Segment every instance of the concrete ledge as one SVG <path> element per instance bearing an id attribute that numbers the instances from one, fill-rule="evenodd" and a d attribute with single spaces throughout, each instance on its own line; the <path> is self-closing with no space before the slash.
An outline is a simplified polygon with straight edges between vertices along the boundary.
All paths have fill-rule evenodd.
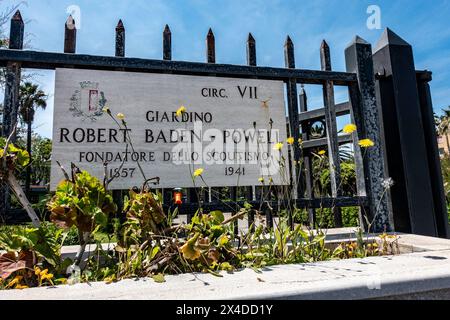
<path id="1" fill-rule="evenodd" d="M 0 291 L 0 300 L 15 299 L 55 300 L 66 299 L 94 300 L 103 299 L 143 299 L 147 300 L 154 299 L 196 300 L 215 299 L 219 300 L 236 299 L 409 299 L 425 299 L 448 298 L 450 290 L 450 241 L 446 240 L 409 235 L 400 235 L 399 245 L 413 251 L 423 251 L 392 256 L 374 257 L 362 259 L 339 260 L 305 264 L 272 266 L 258 273 L 250 269 L 246 269 L 232 273 L 221 272 L 222 278 L 207 274 L 185 274 L 166 277 L 166 283 L 156 283 L 151 279 L 130 279 L 110 284 L 100 282 L 21 290 L 8 290 Z"/>

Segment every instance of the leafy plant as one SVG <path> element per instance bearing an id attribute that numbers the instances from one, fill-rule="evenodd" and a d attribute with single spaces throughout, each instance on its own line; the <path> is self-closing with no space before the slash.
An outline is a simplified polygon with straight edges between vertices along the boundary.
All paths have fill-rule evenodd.
<path id="1" fill-rule="evenodd" d="M 20 288 L 23 286 L 38 286 L 46 284 L 53 284 L 53 274 L 62 274 L 67 266 L 70 264 L 70 260 L 62 261 L 60 251 L 65 236 L 63 230 L 56 228 L 50 223 L 42 223 L 39 228 L 27 227 L 17 227 L 5 229 L 0 234 L 0 250 L 7 251 L 0 255 L 0 277 L 4 282 L 9 278 L 14 277 L 6 286 L 9 287 Z M 39 268 L 44 268 L 45 272 L 41 275 L 36 270 L 42 270 Z M 51 277 L 47 270 L 52 270 Z"/>
<path id="2" fill-rule="evenodd" d="M 107 225 L 108 217 L 117 211 L 117 208 L 110 193 L 105 188 L 98 179 L 92 176 L 86 171 L 73 170 L 73 180 L 64 180 L 57 186 L 55 194 L 47 205 L 48 208 L 51 213 L 50 218 L 55 224 L 63 228 L 68 229 L 73 226 L 77 227 L 79 235 L 80 249 L 75 260 L 75 264 L 80 264 L 84 249 L 90 238 L 98 229 Z"/>
<path id="3" fill-rule="evenodd" d="M 9 142 L 7 146 L 7 141 L 4 137 L 0 137 L 0 160 L 5 161 L 7 165 L 7 169 L 17 170 L 24 167 L 29 163 L 30 159 L 29 154 L 27 151 L 17 147 L 13 144 Z M 6 144 L 7 147 L 5 151 Z"/>

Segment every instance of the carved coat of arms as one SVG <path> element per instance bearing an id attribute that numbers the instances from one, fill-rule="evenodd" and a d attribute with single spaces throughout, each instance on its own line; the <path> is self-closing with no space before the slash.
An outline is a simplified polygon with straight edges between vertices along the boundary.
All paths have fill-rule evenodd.
<path id="1" fill-rule="evenodd" d="M 70 105 L 69 109 L 72 113 L 73 117 L 79 117 L 84 121 L 88 119 L 93 122 L 103 115 L 103 108 L 105 107 L 107 100 L 105 97 L 104 92 L 99 90 L 99 83 L 88 81 L 80 82 L 80 89 L 75 90 L 73 94 L 70 99 Z"/>

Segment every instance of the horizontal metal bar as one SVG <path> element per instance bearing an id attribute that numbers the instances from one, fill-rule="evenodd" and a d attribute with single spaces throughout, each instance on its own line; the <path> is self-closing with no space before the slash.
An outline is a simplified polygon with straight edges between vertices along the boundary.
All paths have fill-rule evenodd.
<path id="1" fill-rule="evenodd" d="M 318 147 L 327 146 L 327 141 L 326 137 L 324 138 L 315 139 L 304 141 L 303 141 L 302 145 L 303 149 L 317 148 Z M 339 145 L 349 143 L 353 141 L 352 136 L 351 134 L 347 134 L 343 135 L 339 135 L 338 137 L 338 141 Z"/>
<path id="2" fill-rule="evenodd" d="M 320 109 L 310 110 L 305 112 L 301 112 L 299 115 L 299 120 L 301 124 L 301 122 L 319 120 L 324 118 L 325 116 L 325 109 L 323 108 L 318 108 Z M 343 102 L 345 103 L 336 104 L 335 109 L 336 107 L 336 115 L 339 116 L 345 115 L 350 113 L 351 107 L 350 103 L 348 102 Z"/>
<path id="3" fill-rule="evenodd" d="M 313 208 L 318 209 L 323 208 L 367 206 L 368 201 L 366 197 L 340 197 L 338 198 L 328 198 L 306 199 L 300 199 L 291 201 L 291 204 L 296 204 L 298 208 Z M 208 202 L 203 204 L 202 207 L 206 213 L 207 212 L 218 210 L 225 212 L 238 211 L 234 209 L 244 207 L 245 201 L 238 201 L 236 202 Z M 27 223 L 29 218 L 24 209 L 11 209 L 8 213 L 4 215 L 5 222 L 8 224 Z M 198 203 L 185 203 L 179 206 L 179 214 L 194 214 L 198 209 Z M 275 215 L 277 211 L 288 206 L 288 201 L 282 201 L 279 203 L 274 201 L 269 203 L 271 208 L 273 208 Z M 252 205 L 254 209 L 258 210 L 261 205 L 260 201 L 247 202 Z M 176 205 L 164 205 L 164 209 L 174 209 Z M 46 216 L 50 213 L 46 212 Z"/>
<path id="4" fill-rule="evenodd" d="M 79 54 L 71 54 L 31 51 L 27 51 L 4 49 L 0 49 L 0 66 L 6 66 L 7 62 L 20 62 L 23 68 L 49 69 L 62 68 L 90 69 L 103 70 L 119 70 L 124 71 L 158 73 L 170 72 L 175 74 L 202 75 L 206 76 L 211 74 L 222 77 L 256 78 L 288 81 L 288 79 L 296 79 L 297 83 L 320 84 L 326 81 L 332 81 L 337 85 L 347 85 L 357 81 L 356 75 L 353 73 L 326 71 L 306 70 L 268 67 L 246 66 L 223 64 L 213 64 L 192 62 L 145 59 L 104 56 L 99 56 Z"/>
<path id="5" fill-rule="evenodd" d="M 367 197 L 340 197 L 338 198 L 328 198 L 306 199 L 300 199 L 291 201 L 291 205 L 296 204 L 297 208 L 313 208 L 318 209 L 323 208 L 342 207 L 367 206 Z M 229 202 L 219 202 L 214 202 L 202 203 L 202 209 L 206 212 L 217 210 L 225 212 L 238 211 L 239 208 L 244 207 L 245 201 Z M 182 214 L 193 214 L 199 209 L 198 203 L 185 203 L 179 206 L 179 212 Z M 273 201 L 268 203 L 275 213 L 281 209 L 288 207 L 289 201 L 280 201 L 280 203 Z M 249 203 L 254 207 L 257 211 L 261 205 L 259 201 L 246 202 Z M 173 210 L 176 206 L 170 206 Z"/>

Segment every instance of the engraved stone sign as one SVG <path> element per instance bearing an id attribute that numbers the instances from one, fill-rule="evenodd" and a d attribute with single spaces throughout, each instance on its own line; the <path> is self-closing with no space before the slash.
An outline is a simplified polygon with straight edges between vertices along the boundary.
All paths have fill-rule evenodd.
<path id="1" fill-rule="evenodd" d="M 125 189 L 142 185 L 144 178 L 160 177 L 160 188 L 207 186 L 245 186 L 258 185 L 260 176 L 276 184 L 287 184 L 289 180 L 286 165 L 287 157 L 285 104 L 283 82 L 279 81 L 127 72 L 62 69 L 56 69 L 51 182 L 52 191 L 64 176 L 55 161 L 59 161 L 69 171 L 71 162 L 103 180 L 105 163 L 107 175 L 114 178 L 109 185 L 109 189 Z M 201 176 L 193 178 L 195 169 L 203 169 Z M 124 115 L 123 123 L 117 116 L 118 112 Z M 280 151 L 276 144 L 280 142 L 284 144 Z"/>

